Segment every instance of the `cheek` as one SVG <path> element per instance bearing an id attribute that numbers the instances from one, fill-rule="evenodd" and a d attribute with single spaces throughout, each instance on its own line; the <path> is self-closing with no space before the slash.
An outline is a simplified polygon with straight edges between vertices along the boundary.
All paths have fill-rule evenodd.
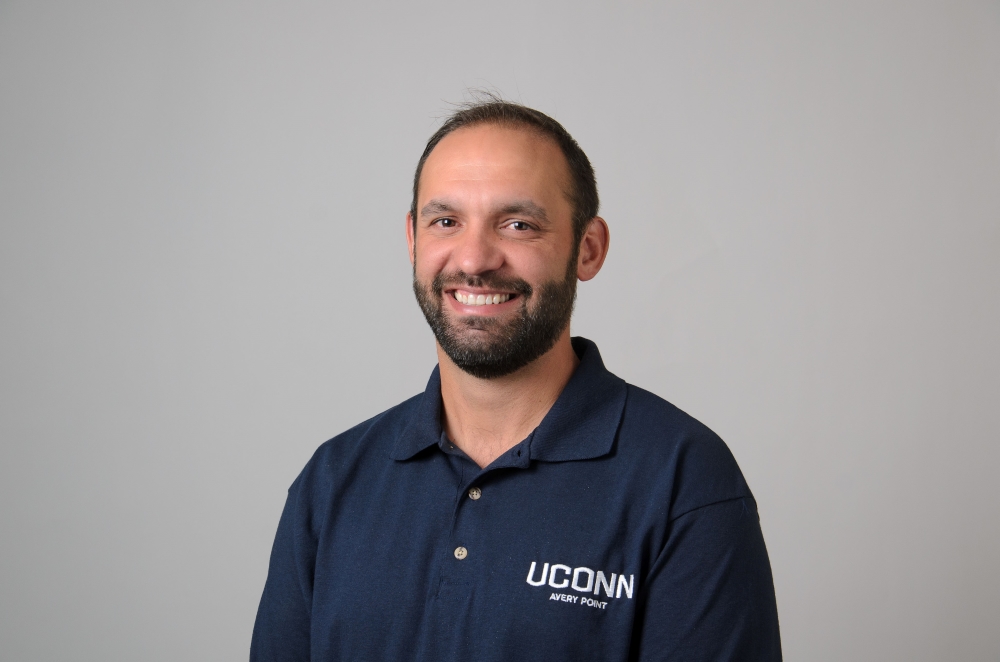
<path id="1" fill-rule="evenodd" d="M 542 283 L 561 279 L 565 276 L 567 262 L 569 255 L 552 247 L 526 246 L 508 253 L 508 263 L 512 270 L 520 277 L 532 283 Z"/>
<path id="2" fill-rule="evenodd" d="M 415 263 L 414 267 L 417 274 L 424 274 L 429 273 L 433 275 L 441 271 L 447 261 L 447 256 L 440 246 L 434 242 L 428 241 L 418 241 L 415 245 Z"/>

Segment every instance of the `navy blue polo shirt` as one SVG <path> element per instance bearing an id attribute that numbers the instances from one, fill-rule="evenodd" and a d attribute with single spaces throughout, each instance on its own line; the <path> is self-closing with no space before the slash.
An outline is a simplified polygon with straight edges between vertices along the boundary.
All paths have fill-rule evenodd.
<path id="1" fill-rule="evenodd" d="M 657 396 L 629 384 L 607 371 L 593 342 L 577 337 L 572 342 L 581 362 L 553 407 L 529 437 L 482 469 L 449 442 L 442 430 L 440 384 L 436 368 L 424 392 L 323 444 L 291 486 L 273 547 L 268 574 L 254 629 L 250 657 L 252 661 L 403 660 L 780 660 L 781 652 L 772 577 L 753 497 L 726 445 L 706 427 Z"/>

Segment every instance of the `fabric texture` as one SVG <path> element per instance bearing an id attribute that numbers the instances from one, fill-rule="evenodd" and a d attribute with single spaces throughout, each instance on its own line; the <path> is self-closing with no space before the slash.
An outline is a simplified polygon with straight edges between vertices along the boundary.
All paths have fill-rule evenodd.
<path id="1" fill-rule="evenodd" d="M 780 639 L 771 572 L 753 496 L 728 448 L 712 431 L 663 400 L 608 373 L 592 341 L 572 339 L 581 364 L 544 420 L 527 438 L 483 470 L 451 444 L 442 430 L 439 374 L 435 368 L 425 392 L 324 443 L 292 485 L 278 528 L 249 655 L 253 662 L 359 660 L 781 660 Z"/>

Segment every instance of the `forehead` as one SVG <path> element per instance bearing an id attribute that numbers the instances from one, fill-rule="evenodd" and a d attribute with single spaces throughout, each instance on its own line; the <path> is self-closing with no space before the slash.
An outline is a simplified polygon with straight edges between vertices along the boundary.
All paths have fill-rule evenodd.
<path id="1" fill-rule="evenodd" d="M 564 156 L 554 140 L 530 129 L 483 124 L 459 129 L 445 136 L 432 151 L 425 162 L 420 179 L 419 197 L 423 199 L 441 194 L 441 189 L 478 190 L 489 188 L 524 195 L 565 198 L 570 188 L 569 168 Z"/>

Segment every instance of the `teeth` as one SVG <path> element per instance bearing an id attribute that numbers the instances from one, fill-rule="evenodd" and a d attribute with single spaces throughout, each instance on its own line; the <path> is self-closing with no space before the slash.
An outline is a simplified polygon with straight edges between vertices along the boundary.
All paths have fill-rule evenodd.
<path id="1" fill-rule="evenodd" d="M 475 306 L 479 306 L 503 303 L 510 299 L 511 294 L 476 295 L 466 294 L 456 291 L 454 294 L 455 299 L 466 305 Z"/>

